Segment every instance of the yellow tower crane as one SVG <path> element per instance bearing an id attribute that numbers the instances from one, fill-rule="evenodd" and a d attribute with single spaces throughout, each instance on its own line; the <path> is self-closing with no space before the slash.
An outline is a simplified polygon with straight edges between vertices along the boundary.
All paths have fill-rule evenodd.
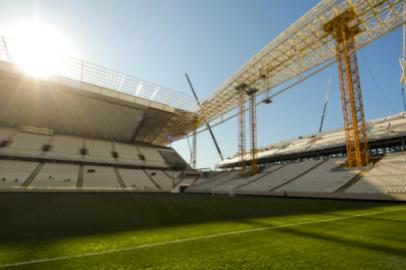
<path id="1" fill-rule="evenodd" d="M 366 127 L 363 106 L 361 89 L 359 76 L 355 42 L 354 37 L 360 33 L 360 28 L 356 25 L 351 25 L 350 22 L 353 22 L 356 16 L 352 9 L 348 9 L 324 25 L 324 30 L 328 33 L 332 34 L 336 42 L 336 54 L 338 66 L 342 105 L 344 117 L 344 125 L 346 138 L 347 160 L 348 167 L 361 166 L 367 165 L 368 161 L 368 147 Z"/>
<path id="2" fill-rule="evenodd" d="M 243 93 L 236 91 L 238 85 L 244 85 L 259 89 L 259 94 L 270 91 L 288 83 L 291 83 L 277 94 L 282 93 L 291 87 L 327 68 L 337 61 L 338 64 L 348 157 L 348 167 L 363 166 L 368 163 L 368 146 L 357 60 L 356 50 L 366 46 L 390 31 L 402 26 L 406 23 L 406 0 L 322 0 L 258 52 L 233 74 L 208 97 L 198 111 L 199 118 L 206 122 L 212 121 L 229 112 L 238 106 L 243 106 L 241 99 L 246 100 Z M 274 95 L 265 98 L 263 103 L 270 104 Z M 268 87 L 260 88 L 265 77 Z M 402 58 L 402 68 L 406 65 Z M 243 117 L 240 107 L 239 117 Z M 402 81 L 406 81 L 405 75 Z"/>

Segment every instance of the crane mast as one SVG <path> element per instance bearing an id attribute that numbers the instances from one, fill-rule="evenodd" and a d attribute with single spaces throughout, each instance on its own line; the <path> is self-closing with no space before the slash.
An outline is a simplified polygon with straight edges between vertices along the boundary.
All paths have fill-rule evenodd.
<path id="1" fill-rule="evenodd" d="M 242 128 L 245 110 L 243 102 L 246 94 L 236 90 L 237 86 L 243 85 L 258 89 L 260 94 L 290 82 L 300 82 L 305 74 L 315 74 L 315 69 L 319 70 L 337 62 L 345 129 L 348 167 L 358 167 L 368 165 L 368 144 L 362 96 L 356 51 L 366 46 L 391 31 L 406 24 L 405 8 L 405 0 L 322 0 L 257 53 L 215 90 L 198 110 L 198 116 L 204 123 L 212 121 L 236 108 L 240 110 L 240 155 L 243 164 L 245 143 L 242 142 L 241 136 L 246 135 Z M 403 87 L 402 94 L 405 95 L 406 71 L 406 57 L 404 54 L 401 61 Z M 273 79 L 266 89 L 260 89 L 263 78 Z M 268 104 L 272 101 L 268 96 L 262 103 Z"/>
<path id="2" fill-rule="evenodd" d="M 240 93 L 239 94 L 239 133 L 238 137 L 239 141 L 239 152 L 241 165 L 240 166 L 240 174 L 241 176 L 245 176 L 247 171 L 245 159 L 245 155 L 246 139 L 245 135 L 246 131 L 245 126 L 245 93 L 243 90 L 243 86 L 242 86 L 237 89 Z"/>
<path id="3" fill-rule="evenodd" d="M 355 41 L 354 37 L 362 31 L 357 25 L 350 24 L 356 16 L 352 9 L 348 9 L 324 25 L 324 31 L 331 34 L 335 40 L 336 44 L 336 54 L 338 66 L 342 105 L 344 120 L 344 126 L 346 139 L 347 159 L 347 163 L 348 167 L 356 167 L 366 166 L 368 162 L 368 147 L 366 127 L 364 113 L 361 89 L 358 68 Z"/>
<path id="4" fill-rule="evenodd" d="M 256 109 L 256 98 L 255 94 L 258 90 L 254 88 L 250 88 L 247 92 L 248 97 L 249 95 L 250 105 L 250 130 L 251 152 L 251 166 L 252 170 L 251 172 L 254 176 L 257 172 L 257 130 Z"/>
<path id="5" fill-rule="evenodd" d="M 272 79 L 269 89 L 274 89 L 289 82 L 300 81 L 306 74 L 324 66 L 328 66 L 337 60 L 336 43 L 332 35 L 325 32 L 323 28 L 327 23 L 348 10 L 354 10 L 354 15 L 350 24 L 356 26 L 363 31 L 353 37 L 356 50 L 364 47 L 378 39 L 386 33 L 404 25 L 406 21 L 404 14 L 404 0 L 322 0 L 315 6 L 266 45 L 233 74 L 207 98 L 198 111 L 199 117 L 205 121 L 212 121 L 238 107 L 238 94 L 235 90 L 236 86 L 243 83 L 256 88 L 263 92 L 268 90 L 260 89 L 263 75 Z"/>

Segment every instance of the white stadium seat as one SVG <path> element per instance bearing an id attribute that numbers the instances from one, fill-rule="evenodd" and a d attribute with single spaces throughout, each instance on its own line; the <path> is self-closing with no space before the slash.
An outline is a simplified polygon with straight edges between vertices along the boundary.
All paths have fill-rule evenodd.
<path id="1" fill-rule="evenodd" d="M 31 157 L 35 156 L 39 156 L 43 153 L 42 150 L 43 145 L 48 144 L 51 138 L 50 136 L 35 134 L 19 132 L 12 137 L 10 145 L 4 148 L 0 148 L 0 153 L 1 153 L 13 156 Z"/>
<path id="2" fill-rule="evenodd" d="M 373 168 L 363 177 L 353 185 L 344 192 L 349 193 L 406 193 L 406 152 L 401 152 L 399 153 L 389 154 L 381 160 L 377 162 Z"/>
<path id="3" fill-rule="evenodd" d="M 246 191 L 253 192 L 258 191 L 265 192 L 270 191 L 275 188 L 284 184 L 315 166 L 321 163 L 323 161 L 309 161 L 305 162 L 300 162 L 296 163 L 288 164 L 277 170 L 260 179 L 240 188 L 239 191 Z"/>
<path id="4" fill-rule="evenodd" d="M 33 181 L 30 185 L 31 188 L 45 188 L 49 189 L 62 188 L 74 189 L 76 187 L 79 175 L 79 165 L 64 164 L 60 164 L 46 163 L 42 168 L 36 176 Z"/>
<path id="5" fill-rule="evenodd" d="M 163 167 L 167 167 L 167 166 L 164 160 L 159 153 L 158 150 L 151 147 L 137 146 L 137 147 L 139 151 L 145 158 L 146 165 Z"/>
<path id="6" fill-rule="evenodd" d="M 167 168 L 169 167 L 159 153 L 160 148 L 151 146 L 137 146 L 133 144 L 120 143 L 107 140 L 86 139 L 79 137 L 63 135 L 46 135 L 23 132 L 17 130 L 1 128 L 0 131 L 0 142 L 7 141 L 9 142 L 0 149 L 0 154 L 6 155 L 12 157 L 38 157 L 52 160 L 53 159 L 60 161 L 84 161 L 100 163 L 131 165 L 161 168 Z M 82 155 L 81 149 L 87 149 L 86 153 Z M 49 146 L 47 150 L 43 149 L 45 145 Z"/>
<path id="7" fill-rule="evenodd" d="M 299 192 L 325 192 L 330 193 L 334 192 L 344 185 L 352 179 L 359 174 L 359 170 L 353 169 L 355 170 L 343 169 L 339 168 L 345 161 L 345 159 L 332 159 L 326 161 L 322 164 L 294 181 L 276 190 L 276 191 Z"/>
<path id="8" fill-rule="evenodd" d="M 239 176 L 237 171 L 232 171 L 230 172 L 226 172 L 210 179 L 207 181 L 201 182 L 195 185 L 190 186 L 187 190 L 187 191 L 194 192 L 209 192 L 213 191 L 214 188 L 220 185 L 230 181 L 235 178 Z"/>
<path id="9" fill-rule="evenodd" d="M 146 170 L 146 171 L 151 178 L 160 186 L 162 191 L 171 191 L 174 186 L 174 184 L 173 179 L 169 178 L 167 174 L 161 170 Z"/>
<path id="10" fill-rule="evenodd" d="M 108 141 L 94 140 L 89 140 L 91 139 L 85 141 L 87 151 L 87 155 L 84 156 L 84 159 L 88 161 L 101 162 L 107 162 L 114 163 L 115 159 L 112 155 L 113 148 L 112 147 L 112 143 Z"/>
<path id="11" fill-rule="evenodd" d="M 84 166 L 83 177 L 83 188 L 102 189 L 119 189 L 120 187 L 117 177 L 115 173 L 114 168 L 110 167 L 94 166 Z"/>
<path id="12" fill-rule="evenodd" d="M 140 159 L 138 150 L 136 146 L 135 145 L 119 143 L 114 143 L 114 146 L 115 150 L 118 154 L 118 163 L 121 163 L 135 165 L 142 165 L 146 163 Z"/>
<path id="13" fill-rule="evenodd" d="M 128 189 L 131 189 L 139 191 L 157 191 L 159 190 L 149 178 L 146 174 L 146 172 L 140 169 L 120 169 L 118 170 L 125 185 Z"/>
<path id="14" fill-rule="evenodd" d="M 51 142 L 52 147 L 49 152 L 46 153 L 46 156 L 52 158 L 56 158 L 72 160 L 80 160 L 81 156 L 80 154 L 80 150 L 83 146 L 84 140 L 83 138 L 68 136 L 63 136 L 57 135 L 53 137 L 52 144 Z"/>
<path id="15" fill-rule="evenodd" d="M 20 187 L 28 178 L 40 164 L 37 162 L 13 161 L 5 160 L 0 160 L 0 188 Z"/>
<path id="16" fill-rule="evenodd" d="M 216 186 L 213 189 L 214 192 L 219 193 L 224 193 L 231 192 L 235 189 L 237 189 L 242 186 L 250 183 L 254 181 L 267 175 L 266 171 L 265 173 L 260 173 L 250 177 L 237 177 L 235 178 L 231 181 L 226 181 L 226 182 Z"/>

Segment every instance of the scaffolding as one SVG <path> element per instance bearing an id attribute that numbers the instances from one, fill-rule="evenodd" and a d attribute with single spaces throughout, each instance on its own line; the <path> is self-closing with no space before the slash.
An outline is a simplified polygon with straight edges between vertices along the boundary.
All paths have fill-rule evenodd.
<path id="1" fill-rule="evenodd" d="M 240 91 L 239 98 L 239 110 L 240 114 L 239 115 L 239 150 L 241 161 L 240 170 L 240 174 L 241 176 L 245 176 L 247 171 L 245 159 L 246 139 L 245 134 L 246 136 L 245 121 L 245 93 L 244 91 Z"/>
<path id="2" fill-rule="evenodd" d="M 354 39 L 353 50 L 361 48 L 372 42 L 388 32 L 400 26 L 405 23 L 405 16 L 403 16 L 404 0 L 323 0 L 288 28 L 279 35 L 264 48 L 255 55 L 217 89 L 213 93 L 208 99 L 203 102 L 198 112 L 200 120 L 204 123 L 211 121 L 229 112 L 239 104 L 239 94 L 234 90 L 238 85 L 245 84 L 258 89 L 261 85 L 263 76 L 271 80 L 269 90 L 285 83 L 299 81 L 303 77 L 320 67 L 329 65 L 336 61 L 336 43 L 334 37 L 323 29 L 324 25 L 347 10 L 352 9 L 354 14 L 350 25 L 357 26 L 361 31 Z"/>
<path id="3" fill-rule="evenodd" d="M 256 98 L 255 93 L 257 91 L 255 88 L 255 92 L 248 95 L 250 95 L 250 129 L 251 149 L 252 175 L 255 175 L 257 172 L 257 157 L 256 159 L 257 153 L 257 130 L 256 109 Z"/>
<path id="4" fill-rule="evenodd" d="M 368 161 L 368 148 L 366 127 L 363 106 L 361 89 L 359 76 L 355 42 L 354 37 L 360 33 L 361 29 L 356 25 L 350 25 L 356 16 L 353 10 L 349 9 L 336 17 L 325 25 L 324 30 L 332 35 L 336 41 L 336 49 L 342 105 L 344 120 L 344 128 L 346 137 L 347 163 L 348 167 L 363 166 L 367 165 Z"/>

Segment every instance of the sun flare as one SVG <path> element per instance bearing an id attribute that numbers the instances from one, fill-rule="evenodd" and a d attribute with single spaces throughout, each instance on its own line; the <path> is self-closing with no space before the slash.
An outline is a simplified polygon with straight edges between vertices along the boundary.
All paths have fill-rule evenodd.
<path id="1" fill-rule="evenodd" d="M 26 73 L 32 76 L 38 77 L 42 77 L 58 73 L 58 71 L 61 67 L 63 58 L 63 55 L 72 54 L 72 50 L 68 40 L 64 37 L 62 33 L 49 25 L 34 20 L 33 22 L 21 24 L 13 27 L 8 31 L 8 35 L 14 42 L 14 50 L 13 61 Z"/>

